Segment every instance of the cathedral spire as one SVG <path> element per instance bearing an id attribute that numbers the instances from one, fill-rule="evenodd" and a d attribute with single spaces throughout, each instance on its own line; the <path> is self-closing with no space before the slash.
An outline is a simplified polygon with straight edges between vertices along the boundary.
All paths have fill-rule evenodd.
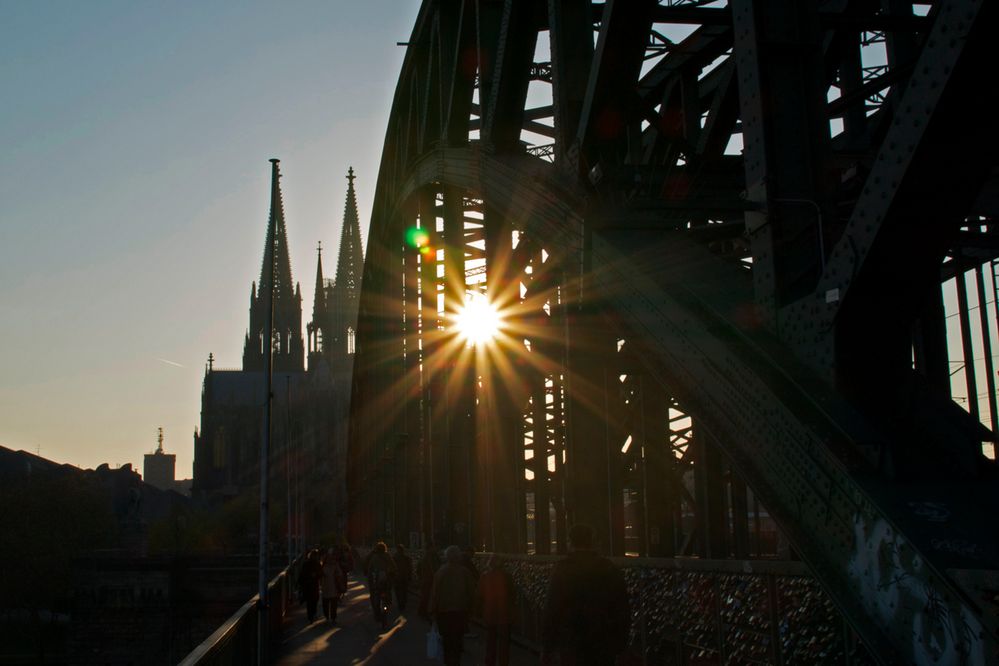
<path id="1" fill-rule="evenodd" d="M 304 343 L 302 333 L 300 288 L 292 281 L 292 277 L 280 182 L 279 160 L 271 159 L 271 186 L 270 209 L 260 279 L 255 288 L 251 287 L 250 326 L 244 345 L 243 371 L 261 371 L 266 369 L 266 351 L 269 344 L 273 348 L 274 372 L 298 372 L 304 369 Z M 273 274 L 273 304 L 270 299 Z"/>
<path id="2" fill-rule="evenodd" d="M 325 302 L 326 298 L 325 291 L 325 283 L 322 266 L 322 246 L 320 240 L 317 247 L 317 263 L 314 301 L 313 320 L 316 321 L 325 311 Z"/>
<path id="3" fill-rule="evenodd" d="M 293 295 L 293 287 L 287 237 L 280 184 L 279 159 L 271 159 L 272 173 L 270 211 L 259 285 L 259 294 L 265 294 L 270 286 L 270 274 L 269 266 L 273 261 L 274 289 L 274 299 L 279 300 L 286 299 L 290 301 Z"/>
<path id="4" fill-rule="evenodd" d="M 327 297 L 322 265 L 322 245 L 320 240 L 317 247 L 317 262 L 313 312 L 312 320 L 307 326 L 309 354 L 308 358 L 310 370 L 314 368 L 322 356 L 324 345 L 324 329 L 328 331 L 326 301 Z"/>
<path id="5" fill-rule="evenodd" d="M 334 283 L 337 288 L 353 292 L 360 289 L 361 274 L 363 267 L 363 247 L 361 238 L 354 185 L 355 174 L 350 166 L 347 174 L 348 183 L 335 279 Z"/>
<path id="6" fill-rule="evenodd" d="M 325 329 L 328 344 L 324 344 L 323 350 L 332 361 L 335 373 L 349 367 L 352 361 L 363 264 L 363 251 L 354 185 L 354 172 L 350 166 L 347 176 L 348 184 L 340 240 L 335 279 L 331 288 L 326 290 L 327 325 Z"/>

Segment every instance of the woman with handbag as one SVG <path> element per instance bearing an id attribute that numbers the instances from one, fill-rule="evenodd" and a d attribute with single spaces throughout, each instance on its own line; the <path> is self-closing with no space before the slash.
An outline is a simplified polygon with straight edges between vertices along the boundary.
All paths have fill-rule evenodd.
<path id="1" fill-rule="evenodd" d="M 323 560 L 321 584 L 322 594 L 322 607 L 325 618 L 332 623 L 336 622 L 337 607 L 340 595 L 346 591 L 346 576 L 341 566 L 334 549 L 329 548 Z"/>

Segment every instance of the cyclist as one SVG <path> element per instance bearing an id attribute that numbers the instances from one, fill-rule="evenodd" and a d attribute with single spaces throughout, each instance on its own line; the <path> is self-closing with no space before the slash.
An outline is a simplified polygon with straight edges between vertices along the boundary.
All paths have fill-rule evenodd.
<path id="1" fill-rule="evenodd" d="M 366 560 L 364 569 L 368 582 L 369 594 L 375 620 L 381 624 L 384 629 L 388 626 L 387 609 L 390 602 L 391 589 L 397 574 L 397 569 L 395 563 L 387 551 L 387 545 L 382 541 L 378 541 Z"/>

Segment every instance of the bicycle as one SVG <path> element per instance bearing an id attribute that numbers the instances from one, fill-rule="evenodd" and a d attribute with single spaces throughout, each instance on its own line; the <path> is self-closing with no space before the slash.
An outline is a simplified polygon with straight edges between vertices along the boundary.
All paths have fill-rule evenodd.
<path id="1" fill-rule="evenodd" d="M 387 629 L 388 625 L 388 618 L 389 608 L 391 604 L 390 593 L 388 589 L 371 590 L 374 597 L 373 607 L 376 621 L 380 623 L 383 631 Z"/>

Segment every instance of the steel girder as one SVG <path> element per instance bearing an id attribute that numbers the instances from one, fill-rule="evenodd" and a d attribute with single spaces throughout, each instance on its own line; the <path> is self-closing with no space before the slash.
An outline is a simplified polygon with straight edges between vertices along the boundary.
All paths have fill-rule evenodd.
<path id="1" fill-rule="evenodd" d="M 941 0 L 917 17 L 911 3 L 889 0 L 684 2 L 427 0 L 413 30 L 389 122 L 373 211 L 358 330 L 348 463 L 351 524 L 356 538 L 406 529 L 432 536 L 461 522 L 470 541 L 497 549 L 547 551 L 571 519 L 600 523 L 611 551 L 624 553 L 627 494 L 639 487 L 646 516 L 632 519 L 643 554 L 671 554 L 692 536 L 653 549 L 651 534 L 681 529 L 685 455 L 663 455 L 665 406 L 675 398 L 695 420 L 697 487 L 699 553 L 745 556 L 746 528 L 718 528 L 729 517 L 745 526 L 745 490 L 728 504 L 717 483 L 749 484 L 872 651 L 884 662 L 983 663 L 997 659 L 996 468 L 981 452 L 994 433 L 953 401 L 948 364 L 964 359 L 969 404 L 975 401 L 975 346 L 985 347 L 990 426 L 997 426 L 984 266 L 998 255 L 994 237 L 997 85 L 981 76 L 997 26 L 996 7 L 977 0 Z M 461 367 L 446 325 L 465 292 L 476 289 L 507 305 L 531 348 L 492 361 L 509 367 L 497 391 L 477 366 Z M 432 256 L 405 246 L 405 229 L 418 223 L 434 239 Z M 946 309 L 960 313 L 963 351 L 949 349 Z M 551 63 L 535 63 L 539 35 L 547 35 Z M 549 98 L 538 103 L 531 85 L 550 76 Z M 976 275 L 977 306 L 967 302 L 967 271 Z M 536 504 L 533 523 L 524 524 L 525 497 Z M 977 307 L 982 318 L 976 342 L 969 313 Z M 632 434 L 644 453 L 629 459 Z M 619 456 L 614 439 L 631 433 Z"/>

